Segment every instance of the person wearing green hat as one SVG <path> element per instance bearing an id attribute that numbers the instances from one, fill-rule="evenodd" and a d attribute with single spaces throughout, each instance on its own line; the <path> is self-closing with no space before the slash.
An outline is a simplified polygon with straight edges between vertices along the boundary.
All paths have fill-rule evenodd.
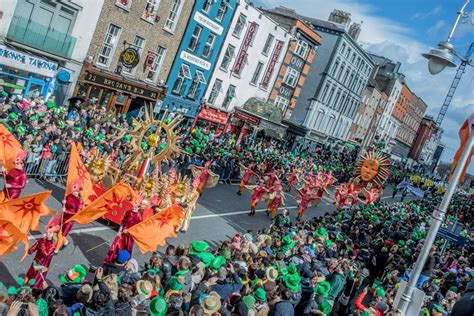
<path id="1" fill-rule="evenodd" d="M 84 279 L 87 274 L 87 270 L 82 265 L 78 264 L 69 269 L 64 273 L 59 276 L 60 281 L 64 284 L 81 283 Z"/>
<path id="2" fill-rule="evenodd" d="M 150 316 L 165 316 L 167 312 L 168 308 L 166 300 L 164 298 L 157 296 L 151 300 L 149 306 L 149 310 Z"/>
<path id="3" fill-rule="evenodd" d="M 290 250 L 295 246 L 295 242 L 292 239 L 290 235 L 286 235 L 282 240 L 282 245 L 281 249 L 283 253 L 285 253 Z"/>
<path id="4" fill-rule="evenodd" d="M 41 316 L 48 316 L 48 305 L 47 301 L 42 298 L 38 298 L 35 303 L 38 309 L 38 315 Z"/>
<path id="5" fill-rule="evenodd" d="M 321 227 L 319 227 L 314 233 L 314 237 L 322 239 L 326 239 L 328 235 L 328 233 L 326 229 L 327 228 Z"/>
<path id="6" fill-rule="evenodd" d="M 189 254 L 192 255 L 196 255 L 196 256 L 203 252 L 207 251 L 209 248 L 210 247 L 208 243 L 203 241 L 193 241 L 192 243 L 191 241 L 191 246 L 189 250 Z"/>
<path id="7" fill-rule="evenodd" d="M 211 253 L 207 252 L 203 252 L 198 255 L 199 258 L 206 268 L 208 268 L 213 260 L 215 259 L 215 256 Z"/>
<path id="8" fill-rule="evenodd" d="M 301 279 L 299 275 L 295 274 L 288 274 L 282 278 L 285 286 L 293 293 L 301 291 Z"/>
<path id="9" fill-rule="evenodd" d="M 332 311 L 333 305 L 327 300 L 325 300 L 318 304 L 318 310 L 322 312 L 325 315 L 330 315 L 328 314 Z"/>
<path id="10" fill-rule="evenodd" d="M 314 292 L 316 296 L 327 298 L 329 293 L 331 289 L 331 285 L 328 281 L 324 280 L 320 282 L 319 282 L 315 288 L 314 287 Z"/>
<path id="11" fill-rule="evenodd" d="M 209 269 L 213 272 L 215 273 L 216 272 L 220 269 L 219 268 L 226 264 L 226 261 L 224 257 L 222 256 L 216 256 L 211 262 L 209 266 Z"/>

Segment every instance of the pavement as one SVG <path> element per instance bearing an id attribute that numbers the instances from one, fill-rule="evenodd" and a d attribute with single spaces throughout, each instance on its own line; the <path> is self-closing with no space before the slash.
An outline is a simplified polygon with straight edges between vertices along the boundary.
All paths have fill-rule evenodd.
<path id="1" fill-rule="evenodd" d="M 257 207 L 257 212 L 255 216 L 248 216 L 249 210 L 251 193 L 247 190 L 239 197 L 236 193 L 239 187 L 235 184 L 220 184 L 215 187 L 204 191 L 198 202 L 196 211 L 193 215 L 188 232 L 178 234 L 176 238 L 168 238 L 168 244 L 178 245 L 182 243 L 186 244 L 194 240 L 204 240 L 212 246 L 219 246 L 221 241 L 231 238 L 236 232 L 244 233 L 250 231 L 256 231 L 269 226 L 271 219 L 265 213 L 265 203 L 261 202 Z M 58 275 L 64 272 L 67 268 L 79 263 L 89 266 L 100 266 L 110 245 L 117 233 L 118 226 L 105 220 L 100 220 L 87 225 L 75 225 L 69 236 L 70 244 L 53 259 L 48 273 L 47 280 L 54 285 L 59 285 Z M 26 273 L 33 258 L 33 254 L 29 256 L 21 263 L 20 259 L 23 254 L 23 245 L 20 245 L 18 250 L 2 258 L 0 262 L 0 281 L 7 285 L 15 285 L 16 278 Z M 26 195 L 48 190 L 53 191 L 46 204 L 54 211 L 60 211 L 64 193 L 64 188 L 53 183 L 33 179 L 29 179 L 27 186 L 21 194 Z M 306 211 L 305 218 L 322 215 L 326 212 L 331 212 L 335 210 L 331 197 L 325 197 L 317 207 L 311 207 Z M 289 209 L 291 218 L 295 220 L 297 204 L 292 195 L 287 193 L 285 207 Z M 142 266 L 151 254 L 141 254 L 139 250 L 135 245 L 133 256 Z M 41 232 L 33 232 L 30 236 L 30 246 L 42 236 Z M 391 200 L 392 188 L 386 188 L 383 199 Z M 44 227 L 49 218 L 43 216 L 40 227 Z M 166 246 L 158 248 L 158 252 L 163 252 Z M 396 196 L 395 201 L 400 200 Z"/>

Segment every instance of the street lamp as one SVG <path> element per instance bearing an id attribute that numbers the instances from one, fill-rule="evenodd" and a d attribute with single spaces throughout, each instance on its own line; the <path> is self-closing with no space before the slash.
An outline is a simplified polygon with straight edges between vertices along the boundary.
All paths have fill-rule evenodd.
<path id="1" fill-rule="evenodd" d="M 428 67 L 430 74 L 435 75 L 439 73 L 445 69 L 445 67 L 455 67 L 456 65 L 454 62 L 454 56 L 458 56 L 461 60 L 465 60 L 454 48 L 450 41 L 456 29 L 461 18 L 464 16 L 466 7 L 472 0 L 466 0 L 461 8 L 457 13 L 457 17 L 451 30 L 446 41 L 440 41 L 437 48 L 432 49 L 427 53 L 422 54 L 423 57 L 429 60 Z"/>

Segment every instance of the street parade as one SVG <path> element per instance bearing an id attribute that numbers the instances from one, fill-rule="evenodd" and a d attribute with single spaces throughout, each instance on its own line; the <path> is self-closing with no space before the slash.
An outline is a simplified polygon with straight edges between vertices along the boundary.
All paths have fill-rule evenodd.
<path id="1" fill-rule="evenodd" d="M 474 154 L 474 114 L 451 108 L 462 119 L 441 123 L 448 107 L 443 108 L 435 122 L 422 99 L 409 89 L 396 61 L 364 51 L 357 41 L 362 23 L 350 24 L 350 13 L 334 9 L 327 22 L 296 14 L 300 0 L 294 1 L 295 10 L 281 6 L 269 10 L 244 1 L 223 0 L 169 1 L 111 0 L 97 1 L 96 14 L 85 9 L 94 28 L 81 38 L 89 55 L 106 36 L 97 57 L 83 58 L 77 72 L 67 58 L 55 64 L 53 55 L 64 57 L 68 52 L 53 52 L 70 38 L 54 39 L 56 47 L 17 34 L 32 23 L 40 24 L 45 8 L 54 9 L 54 24 L 85 1 L 15 0 L 11 9 L 0 3 L 0 17 L 12 18 L 8 33 L 0 36 L 0 315 L 148 315 L 219 316 L 364 315 L 451 316 L 474 315 L 474 179 L 471 158 Z M 301 108 L 296 101 L 302 89 L 315 89 L 308 72 L 323 58 L 324 38 L 338 34 L 347 41 L 331 55 L 345 58 L 345 43 L 349 43 L 376 67 L 368 71 L 367 80 L 360 88 L 364 96 L 342 104 L 341 89 L 320 86 Z M 268 66 L 255 57 L 257 65 L 247 90 L 258 84 L 261 91 L 237 102 L 246 93 L 231 83 L 222 101 L 218 96 L 224 84 L 247 77 L 242 67 L 253 63 L 252 47 L 260 45 L 256 18 L 265 34 L 258 53 L 268 58 Z M 176 40 L 145 56 L 145 39 L 138 36 L 160 23 Z M 9 71 L 21 62 L 10 60 L 16 48 L 31 59 L 38 49 L 45 51 L 43 69 Z M 101 26 L 101 22 L 117 19 L 114 14 L 133 14 L 136 10 L 147 27 L 137 31 L 133 23 Z M 289 87 L 290 68 L 295 71 L 292 56 L 306 64 L 294 80 L 291 101 L 280 107 L 282 88 Z M 440 59 L 438 50 L 449 49 L 451 37 L 471 1 L 465 1 L 448 40 L 422 57 Z M 125 49 L 113 58 L 119 37 L 134 34 L 133 44 L 124 42 Z M 214 79 L 227 70 L 226 59 L 235 55 L 236 59 L 228 79 Z M 16 21 L 32 4 L 33 10 L 26 26 Z M 441 153 L 447 141 L 458 141 L 452 154 Z M 46 78 L 53 68 L 58 73 L 42 87 L 36 74 Z M 399 131 L 385 133 L 385 121 L 396 122 Z M 169 44 L 169 53 L 180 51 L 166 69 L 166 48 Z M 361 57 L 356 80 L 365 76 Z M 337 60 L 333 70 L 320 70 L 336 79 Z M 295 119 L 304 108 L 304 123 L 297 125 Z M 233 43 L 218 53 L 221 39 Z M 208 74 L 209 65 L 219 58 L 220 65 Z M 211 32 L 206 41 L 196 42 L 208 28 Z M 78 10 L 74 16 L 76 25 L 85 17 Z M 472 66 L 468 54 L 460 67 Z M 32 49 L 18 48 L 12 39 Z M 327 109 L 338 115 L 325 117 Z M 190 39 L 183 45 L 191 24 Z M 118 69 L 105 71 L 114 62 Z M 170 72 L 162 81 L 161 70 Z M 195 113 L 192 103 L 200 99 Z M 429 73 L 435 72 L 430 59 Z M 202 57 L 193 56 L 202 48 Z M 377 94 L 380 102 L 371 103 Z"/>

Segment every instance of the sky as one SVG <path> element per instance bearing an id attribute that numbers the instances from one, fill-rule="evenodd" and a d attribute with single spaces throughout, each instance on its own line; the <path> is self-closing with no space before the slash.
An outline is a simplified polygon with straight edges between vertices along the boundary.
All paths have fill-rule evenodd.
<path id="1" fill-rule="evenodd" d="M 333 9 L 340 9 L 351 13 L 352 22 L 363 22 L 359 42 L 369 52 L 387 57 L 402 64 L 400 71 L 406 75 L 407 84 L 413 92 L 422 98 L 428 105 L 427 113 L 436 119 L 456 72 L 456 68 L 448 68 L 439 74 L 434 76 L 428 72 L 427 61 L 421 54 L 436 46 L 439 41 L 445 40 L 456 18 L 456 12 L 463 6 L 464 0 L 357 0 L 256 0 L 253 4 L 267 8 L 271 8 L 281 5 L 294 9 L 300 14 L 326 20 Z M 463 76 L 442 124 L 443 132 L 443 142 L 446 146 L 441 161 L 451 161 L 459 145 L 458 130 L 467 117 L 474 112 L 474 67 L 469 67 Z M 465 55 L 470 45 L 474 40 L 474 1 L 466 7 L 471 16 L 462 19 L 453 37 L 452 42 L 457 51 Z M 474 175 L 474 159 L 468 171 Z"/>

